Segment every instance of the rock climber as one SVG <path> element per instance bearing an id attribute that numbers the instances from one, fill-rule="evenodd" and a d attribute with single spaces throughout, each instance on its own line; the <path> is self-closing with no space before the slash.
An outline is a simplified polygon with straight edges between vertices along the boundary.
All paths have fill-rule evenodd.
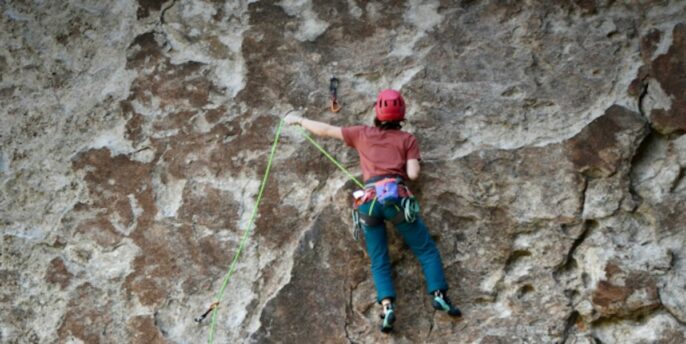
<path id="1" fill-rule="evenodd" d="M 419 208 L 404 181 L 418 179 L 420 171 L 420 150 L 415 136 L 407 132 L 401 130 L 405 117 L 405 102 L 399 91 L 388 89 L 380 92 L 375 103 L 375 111 L 374 126 L 360 125 L 340 128 L 326 123 L 307 119 L 292 113 L 287 115 L 283 120 L 288 124 L 298 124 L 317 136 L 335 138 L 356 149 L 359 155 L 365 186 L 365 194 L 356 200 L 358 214 L 365 238 L 366 249 L 371 261 L 371 271 L 377 294 L 377 301 L 382 307 L 381 320 L 381 331 L 391 332 L 395 320 L 394 305 L 396 294 L 392 280 L 385 221 L 393 223 L 405 242 L 421 263 L 428 293 L 433 297 L 432 306 L 436 309 L 456 317 L 461 316 L 460 310 L 452 304 L 446 294 L 448 287 L 445 278 L 439 251 L 430 236 L 426 226 L 418 214 Z"/>

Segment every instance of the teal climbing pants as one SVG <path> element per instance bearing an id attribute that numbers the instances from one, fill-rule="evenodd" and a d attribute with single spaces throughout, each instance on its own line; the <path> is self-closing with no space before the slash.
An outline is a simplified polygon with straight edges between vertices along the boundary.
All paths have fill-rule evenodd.
<path id="1" fill-rule="evenodd" d="M 429 235 L 427 228 L 419 215 L 416 220 L 411 223 L 404 221 L 395 226 L 405 242 L 411 249 L 413 253 L 418 259 L 421 265 L 426 283 L 427 291 L 430 294 L 437 290 L 447 291 L 448 287 L 445 278 L 440 254 L 434 242 Z M 371 272 L 377 292 L 377 299 L 379 303 L 384 299 L 388 298 L 395 300 L 396 294 L 392 279 L 391 264 L 388 249 L 388 241 L 385 224 L 383 223 L 373 226 L 362 225 L 364 233 L 367 252 L 371 261 Z M 377 218 L 383 218 L 387 220 L 393 219 L 400 209 L 392 205 L 385 206 L 377 202 L 370 201 L 359 206 L 359 211 Z M 370 215 L 370 206 L 372 210 Z"/>

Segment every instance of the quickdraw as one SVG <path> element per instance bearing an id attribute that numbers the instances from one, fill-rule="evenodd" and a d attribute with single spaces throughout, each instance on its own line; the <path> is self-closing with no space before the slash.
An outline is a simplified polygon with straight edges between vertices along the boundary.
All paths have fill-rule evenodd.
<path id="1" fill-rule="evenodd" d="M 337 92 L 339 81 L 335 76 L 330 79 L 330 83 L 329 88 L 331 100 L 331 111 L 335 113 L 336 113 L 341 110 L 341 106 L 338 102 L 337 97 Z"/>
<path id="2" fill-rule="evenodd" d="M 219 303 L 220 302 L 213 302 L 209 307 L 202 315 L 194 319 L 194 321 L 200 323 L 214 310 L 218 307 Z"/>
<path id="3" fill-rule="evenodd" d="M 420 211 L 419 203 L 414 196 L 410 196 L 402 199 L 401 202 L 401 208 L 403 209 L 405 221 L 409 223 L 413 223 L 416 219 Z"/>
<path id="4" fill-rule="evenodd" d="M 361 228 L 361 223 L 359 210 L 358 212 L 356 208 L 353 208 L 352 211 L 353 234 L 353 237 L 355 241 L 359 241 L 359 235 Z"/>

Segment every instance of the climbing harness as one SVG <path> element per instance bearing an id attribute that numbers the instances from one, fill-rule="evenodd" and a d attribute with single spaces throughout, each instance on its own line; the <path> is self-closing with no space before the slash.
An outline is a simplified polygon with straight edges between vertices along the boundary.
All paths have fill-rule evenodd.
<path id="1" fill-rule="evenodd" d="M 331 111 L 335 113 L 336 113 L 341 110 L 341 106 L 338 102 L 337 97 L 337 92 L 339 81 L 335 76 L 330 79 L 330 83 L 329 87 L 331 102 Z"/>
<path id="2" fill-rule="evenodd" d="M 382 204 L 382 206 L 394 206 L 397 212 L 395 216 L 387 221 L 397 225 L 405 222 L 412 223 L 415 221 L 420 210 L 419 204 L 414 196 L 399 176 L 390 175 L 392 176 L 379 176 L 371 178 L 367 181 L 363 195 L 355 198 L 352 211 L 353 227 L 353 237 L 358 241 L 359 233 L 363 225 L 370 227 L 377 226 L 383 224 L 384 219 L 373 216 L 373 210 L 377 202 Z M 372 202 L 367 213 L 359 212 L 359 206 L 370 201 Z"/>

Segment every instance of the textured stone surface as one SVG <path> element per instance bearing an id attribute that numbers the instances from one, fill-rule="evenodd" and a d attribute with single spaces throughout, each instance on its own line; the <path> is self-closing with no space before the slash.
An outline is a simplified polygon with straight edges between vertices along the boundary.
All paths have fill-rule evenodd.
<path id="1" fill-rule="evenodd" d="M 667 52 L 658 56 L 649 62 L 647 75 L 642 77 L 649 82 L 645 87 L 643 92 L 648 92 L 649 96 L 643 104 L 645 110 L 650 116 L 651 121 L 656 130 L 664 134 L 675 132 L 683 133 L 686 129 L 686 95 L 684 91 L 686 87 L 686 82 L 683 77 L 686 72 L 686 24 L 681 23 L 673 28 L 672 35 L 672 44 Z"/>
<path id="2" fill-rule="evenodd" d="M 349 206 L 354 185 L 293 128 L 285 128 L 259 214 L 218 311 L 216 342 L 301 343 L 683 343 L 686 339 L 686 261 L 683 253 L 686 240 L 686 81 L 686 3 L 682 1 L 397 1 L 389 2 L 284 0 L 279 2 L 186 0 L 0 2 L 0 303 L 0 343 L 193 343 L 206 341 L 210 324 L 192 322 L 214 300 L 252 212 L 280 114 L 296 108 L 311 118 L 342 125 L 371 122 L 371 102 L 380 88 L 401 88 L 409 104 L 407 129 L 419 138 L 423 156 L 423 175 L 412 187 L 421 200 L 424 217 L 441 251 L 453 300 L 465 311 L 459 321 L 434 311 L 425 292 L 421 268 L 397 234 L 391 230 L 391 254 L 398 291 L 397 330 L 391 336 L 378 332 L 378 310 L 363 243 L 351 240 Z M 319 141 L 358 176 L 356 153 L 338 142 Z M 328 111 L 328 82 L 333 74 L 340 79 L 339 99 L 344 109 L 336 115 Z"/>

